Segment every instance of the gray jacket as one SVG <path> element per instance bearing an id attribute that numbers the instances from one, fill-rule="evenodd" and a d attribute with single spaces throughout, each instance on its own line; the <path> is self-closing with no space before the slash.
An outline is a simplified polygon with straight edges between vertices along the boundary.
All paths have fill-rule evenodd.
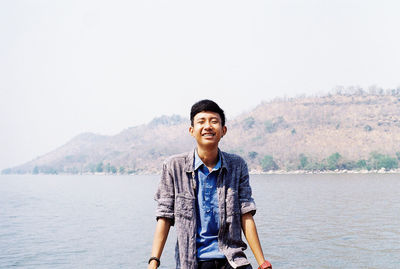
<path id="1" fill-rule="evenodd" d="M 164 162 L 161 178 L 155 197 L 157 204 L 156 215 L 157 219 L 161 217 L 170 219 L 172 223 L 176 227 L 177 241 L 175 252 L 176 268 L 193 269 L 197 269 L 196 248 L 196 241 L 195 190 L 196 186 L 194 178 L 194 151 L 172 156 Z M 217 178 L 217 190 L 219 203 L 220 221 L 220 227 L 218 235 L 219 247 L 226 257 L 233 268 L 249 264 L 244 252 L 247 246 L 243 241 L 241 237 L 241 215 L 250 212 L 255 215 L 256 207 L 253 199 L 251 196 L 252 192 L 249 183 L 249 178 L 247 164 L 242 158 L 236 155 L 219 151 L 221 156 L 222 165 Z"/>

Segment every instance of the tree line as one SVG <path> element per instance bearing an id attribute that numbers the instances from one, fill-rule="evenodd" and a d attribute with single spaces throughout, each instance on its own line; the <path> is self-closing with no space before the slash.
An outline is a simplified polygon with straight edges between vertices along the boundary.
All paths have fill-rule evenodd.
<path id="1" fill-rule="evenodd" d="M 348 170 L 379 170 L 383 169 L 387 171 L 399 168 L 400 152 L 396 152 L 396 157 L 394 157 L 374 151 L 370 153 L 369 159 L 361 159 L 356 161 L 344 159 L 342 155 L 338 152 L 334 153 L 320 161 L 314 159 L 302 153 L 298 158 L 298 165 L 296 166 L 280 167 L 274 159 L 272 155 L 265 155 L 259 162 L 263 171 L 272 171 L 282 169 L 289 171 L 297 170 L 312 171 L 325 171 Z M 252 161 L 258 156 L 257 152 L 248 152 L 248 156 Z"/>

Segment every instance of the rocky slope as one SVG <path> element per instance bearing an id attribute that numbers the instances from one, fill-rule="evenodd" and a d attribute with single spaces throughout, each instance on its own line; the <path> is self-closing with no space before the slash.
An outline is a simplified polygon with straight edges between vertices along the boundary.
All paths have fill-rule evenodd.
<path id="1" fill-rule="evenodd" d="M 306 157 L 307 164 L 329 162 L 329 157 L 338 152 L 340 160 L 336 159 L 336 164 L 355 163 L 361 160 L 371 160 L 371 155 L 380 153 L 396 160 L 396 153 L 400 154 L 400 95 L 397 91 L 392 93 L 370 94 L 362 93 L 328 95 L 320 97 L 308 97 L 281 99 L 262 103 L 252 110 L 227 121 L 228 133 L 222 140 L 221 149 L 236 153 L 248 160 L 250 170 L 257 171 L 275 169 L 291 170 L 306 167 L 302 162 Z M 6 169 L 2 173 L 92 173 L 96 172 L 119 173 L 158 173 L 162 162 L 167 156 L 192 149 L 195 145 L 193 139 L 188 134 L 189 120 L 175 115 L 159 117 L 147 124 L 129 128 L 114 136 L 105 136 L 88 133 L 81 134 L 59 148 L 45 155 L 17 167 Z"/>

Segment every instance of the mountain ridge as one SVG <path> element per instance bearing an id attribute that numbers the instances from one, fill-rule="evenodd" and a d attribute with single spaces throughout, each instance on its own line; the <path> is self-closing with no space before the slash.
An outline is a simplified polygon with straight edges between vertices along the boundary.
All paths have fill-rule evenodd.
<path id="1" fill-rule="evenodd" d="M 400 89 L 385 93 L 368 93 L 361 91 L 349 94 L 338 93 L 319 96 L 288 98 L 279 98 L 266 102 L 262 102 L 252 110 L 247 111 L 232 119 L 227 120 L 228 133 L 221 141 L 220 146 L 222 150 L 239 154 L 248 162 L 249 169 L 254 172 L 280 169 L 288 171 L 299 169 L 313 170 L 354 169 L 397 168 L 400 157 Z M 107 136 L 90 133 L 79 134 L 57 149 L 24 164 L 3 170 L 2 173 L 72 173 L 118 173 L 122 174 L 159 173 L 163 161 L 167 156 L 193 149 L 196 143 L 188 133 L 190 121 L 178 115 L 162 116 L 153 119 L 147 124 L 130 127 L 113 136 Z M 378 167 L 382 159 L 391 165 Z"/>

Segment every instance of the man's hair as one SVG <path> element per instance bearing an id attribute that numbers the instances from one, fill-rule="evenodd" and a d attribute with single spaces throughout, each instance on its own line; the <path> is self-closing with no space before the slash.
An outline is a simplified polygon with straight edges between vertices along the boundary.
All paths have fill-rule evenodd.
<path id="1" fill-rule="evenodd" d="M 218 105 L 218 104 L 211 100 L 205 99 L 200 101 L 199 101 L 194 104 L 191 109 L 190 118 L 192 127 L 194 124 L 194 119 L 195 115 L 201 112 L 208 111 L 214 112 L 219 114 L 221 119 L 222 126 L 225 126 L 225 116 L 224 112 Z"/>

